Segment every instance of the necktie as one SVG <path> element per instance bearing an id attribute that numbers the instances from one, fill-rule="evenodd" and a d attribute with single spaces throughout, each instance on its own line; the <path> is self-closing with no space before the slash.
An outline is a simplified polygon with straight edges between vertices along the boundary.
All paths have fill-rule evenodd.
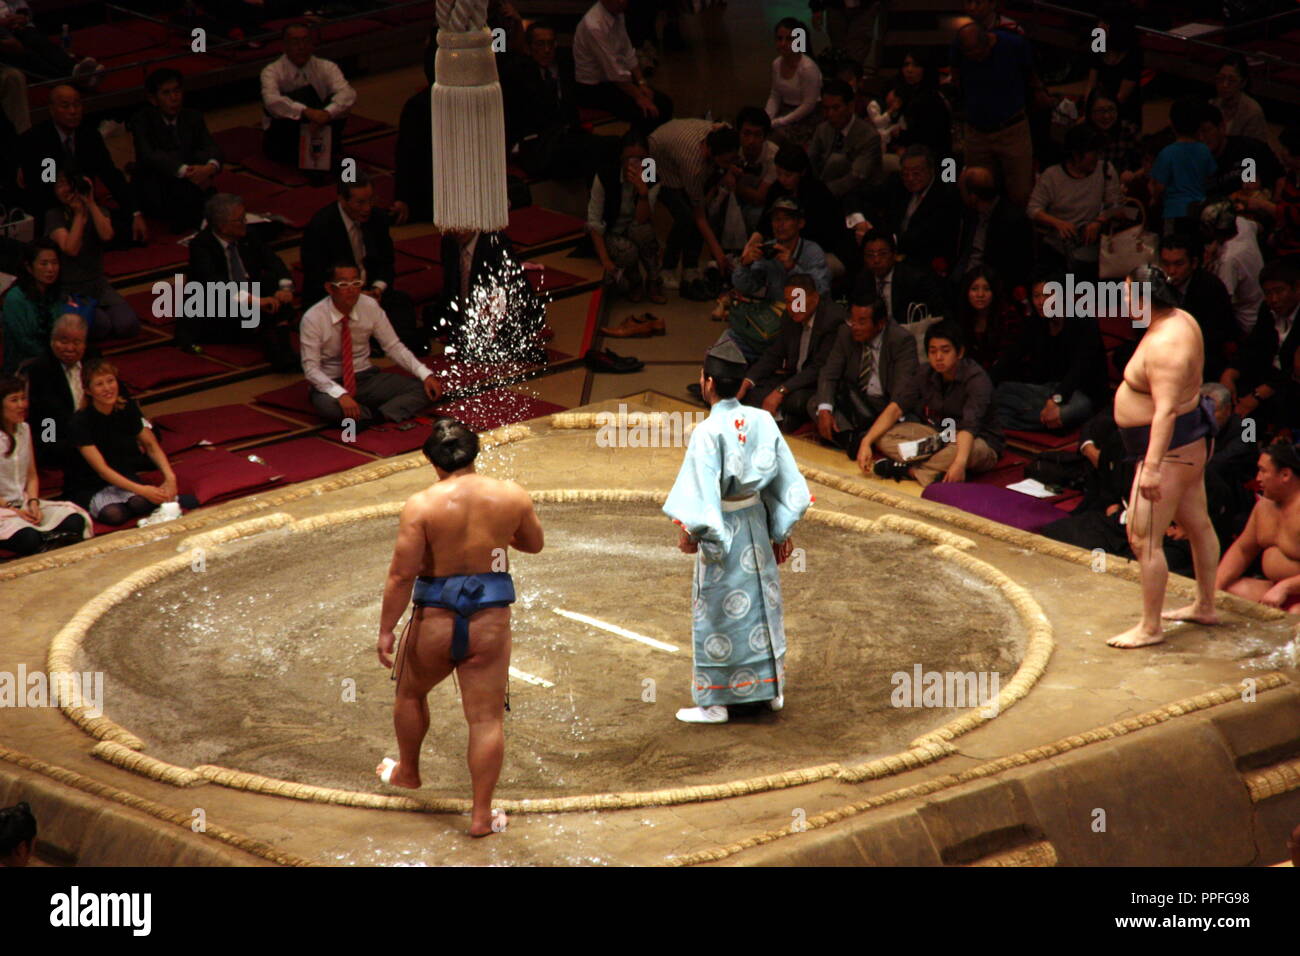
<path id="1" fill-rule="evenodd" d="M 888 290 L 889 284 L 887 278 L 877 278 L 877 293 L 880 298 L 884 315 L 888 317 L 890 310 L 890 306 Z"/>
<path id="2" fill-rule="evenodd" d="M 242 282 L 247 279 L 247 274 L 234 243 L 229 243 L 226 248 L 229 271 L 229 277 L 231 281 Z"/>
<path id="3" fill-rule="evenodd" d="M 557 105 L 561 104 L 562 98 L 561 87 L 559 82 L 558 75 L 552 70 L 546 70 L 546 78 L 551 91 Z"/>
<path id="4" fill-rule="evenodd" d="M 874 372 L 875 364 L 875 356 L 874 349 L 871 343 L 866 343 L 863 347 L 863 351 L 862 364 L 859 377 L 859 383 L 864 393 L 867 393 L 870 381 Z"/>
<path id="5" fill-rule="evenodd" d="M 173 146 L 179 149 L 180 143 L 176 121 L 169 121 L 166 124 L 170 141 Z"/>
<path id="6" fill-rule="evenodd" d="M 65 156 L 70 159 L 75 156 L 74 144 L 75 138 L 75 134 L 69 134 L 64 137 L 64 148 Z"/>
<path id="7" fill-rule="evenodd" d="M 353 343 L 350 328 L 350 315 L 343 315 L 340 323 L 341 337 L 341 359 L 343 384 L 349 395 L 355 397 L 357 388 L 356 377 L 354 367 Z"/>
<path id="8" fill-rule="evenodd" d="M 843 152 L 845 144 L 844 136 L 842 132 L 836 132 L 833 141 L 832 152 L 836 153 Z"/>
<path id="9" fill-rule="evenodd" d="M 363 268 L 365 256 L 365 248 L 359 225 L 353 221 L 349 223 L 349 236 L 356 264 L 359 269 Z"/>

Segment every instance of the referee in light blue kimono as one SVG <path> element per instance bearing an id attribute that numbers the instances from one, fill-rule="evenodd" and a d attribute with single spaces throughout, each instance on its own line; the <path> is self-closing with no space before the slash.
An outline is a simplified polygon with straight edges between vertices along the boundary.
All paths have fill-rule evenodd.
<path id="1" fill-rule="evenodd" d="M 694 676 L 692 693 L 697 706 L 678 710 L 677 719 L 694 723 L 727 722 L 729 705 L 765 702 L 775 711 L 783 707 L 785 639 L 778 565 L 792 552 L 791 530 L 811 504 L 810 492 L 775 421 L 766 410 L 742 405 L 736 397 L 742 385 L 747 362 L 735 342 L 725 337 L 708 352 L 700 377 L 702 395 L 711 405 L 710 415 L 693 430 L 682 467 L 662 510 L 681 528 L 679 549 L 697 555 L 692 592 Z"/>

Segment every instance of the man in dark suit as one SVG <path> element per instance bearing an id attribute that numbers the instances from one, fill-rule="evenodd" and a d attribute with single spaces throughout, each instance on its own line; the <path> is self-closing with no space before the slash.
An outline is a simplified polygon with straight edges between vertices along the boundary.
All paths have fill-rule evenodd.
<path id="1" fill-rule="evenodd" d="M 985 266 L 994 271 L 1013 295 L 1022 298 L 1027 296 L 1035 274 L 1035 252 L 1033 226 L 1023 209 L 1012 204 L 998 192 L 993 172 L 985 167 L 972 166 L 965 169 L 959 180 L 959 188 L 966 210 L 959 227 L 957 260 L 950 277 L 956 285 L 970 269 Z"/>
<path id="2" fill-rule="evenodd" d="M 299 370 L 298 360 L 292 348 L 290 335 L 298 317 L 293 305 L 293 283 L 288 269 L 278 255 L 247 229 L 244 206 L 240 197 L 229 194 L 217 194 L 206 203 L 204 212 L 208 225 L 189 243 L 188 281 L 203 283 L 257 283 L 258 325 L 246 328 L 238 315 L 224 319 L 183 315 L 177 317 L 176 344 L 183 349 L 200 352 L 199 343 L 257 343 L 263 348 L 267 360 L 277 372 Z M 237 295 L 253 296 L 253 290 L 240 288 Z"/>
<path id="3" fill-rule="evenodd" d="M 115 166 L 102 136 L 94 125 L 83 124 L 84 110 L 81 94 L 72 86 L 60 85 L 51 92 L 49 101 L 50 119 L 31 127 L 18 141 L 22 184 L 28 195 L 28 210 L 41 222 L 46 210 L 56 204 L 52 177 L 45 175 L 48 160 L 53 160 L 55 167 L 74 164 L 81 174 L 99 180 L 108 188 L 117 206 L 112 215 L 116 235 L 130 237 L 141 242 L 147 241 L 147 230 L 142 216 L 137 208 L 135 195 L 124 174 Z"/>
<path id="4" fill-rule="evenodd" d="M 1227 365 L 1229 345 L 1238 342 L 1239 332 L 1230 295 L 1220 278 L 1202 267 L 1203 246 L 1198 237 L 1176 233 L 1161 240 L 1160 263 L 1171 283 L 1182 297 L 1182 308 L 1194 317 L 1201 328 L 1204 345 L 1203 381 L 1217 381 Z"/>
<path id="5" fill-rule="evenodd" d="M 432 157 L 430 147 L 432 136 L 431 93 L 433 84 L 436 52 L 436 23 L 427 39 L 423 66 L 427 84 L 407 99 L 400 114 L 395 154 L 394 201 L 390 211 L 393 225 L 402 225 L 408 222 L 432 222 Z"/>
<path id="6" fill-rule="evenodd" d="M 211 182 L 221 169 L 222 153 L 209 132 L 201 112 L 183 107 L 182 74 L 174 69 L 162 68 L 152 72 L 146 80 L 146 93 L 149 104 L 134 115 L 129 123 L 135 150 L 133 181 L 141 206 L 148 215 L 167 221 L 174 232 L 183 233 L 197 227 L 202 219 L 203 203 L 216 191 Z"/>
<path id="7" fill-rule="evenodd" d="M 862 243 L 862 263 L 865 268 L 857 283 L 873 286 L 876 293 L 882 299 L 887 316 L 901 325 L 908 325 L 928 316 L 937 318 L 947 313 L 948 303 L 943 285 L 935 274 L 921 264 L 899 259 L 893 236 L 882 229 L 866 233 Z"/>
<path id="8" fill-rule="evenodd" d="M 951 270 L 956 257 L 956 244 L 962 211 L 960 197 L 954 185 L 941 181 L 937 173 L 935 159 L 928 147 L 916 143 L 903 153 L 900 170 L 879 191 L 865 213 L 873 228 L 887 231 L 895 235 L 899 252 L 916 265 L 929 269 Z"/>
<path id="9" fill-rule="evenodd" d="M 1268 263 L 1261 272 L 1259 279 L 1265 301 L 1261 306 L 1256 323 L 1221 378 L 1221 382 L 1230 388 L 1236 398 L 1235 413 L 1243 418 L 1251 417 L 1270 424 L 1285 411 L 1278 407 L 1293 392 L 1289 384 L 1300 342 L 1300 263 L 1300 257 L 1290 256 Z"/>
<path id="10" fill-rule="evenodd" d="M 545 361 L 545 351 L 536 338 L 545 321 L 545 304 L 533 291 L 504 234 L 466 231 L 444 233 L 441 244 L 443 279 L 442 295 L 426 312 L 426 321 L 435 334 L 446 336 L 458 356 L 473 359 Z"/>
<path id="11" fill-rule="evenodd" d="M 374 204 L 374 188 L 365 172 L 356 171 L 355 182 L 338 183 L 338 201 L 325 206 L 314 215 L 304 232 L 301 247 L 301 258 L 304 274 L 303 304 L 306 308 L 326 296 L 325 283 L 329 280 L 334 264 L 351 263 L 361 268 L 366 293 L 377 300 L 402 343 L 417 356 L 428 355 L 429 347 L 426 336 L 418 328 L 416 310 L 409 296 L 393 287 L 395 279 L 395 251 L 389 231 L 388 213 Z"/>
<path id="12" fill-rule="evenodd" d="M 69 460 L 80 461 L 79 449 L 69 439 L 69 424 L 82 399 L 82 364 L 87 355 L 87 326 L 84 318 L 76 313 L 69 313 L 57 318 L 52 325 L 49 350 L 21 365 L 20 372 L 27 378 L 29 403 L 28 420 L 32 428 L 33 448 L 41 467 L 63 469 Z"/>
<path id="13" fill-rule="evenodd" d="M 618 139 L 598 136 L 581 129 L 572 57 L 557 54 L 555 27 L 543 19 L 528 25 L 526 32 L 528 55 L 516 61 L 503 81 L 503 91 L 508 147 L 516 160 L 532 177 L 565 179 L 580 178 L 589 183 L 599 166 L 611 159 Z"/>
<path id="14" fill-rule="evenodd" d="M 806 273 L 795 273 L 788 278 L 784 290 L 786 309 L 779 331 L 762 354 L 748 369 L 740 396 L 746 404 L 763 408 L 775 417 L 785 431 L 796 428 L 808 420 L 807 405 L 815 394 L 819 375 L 846 317 L 843 309 L 828 296 L 822 297 L 818 292 L 814 278 Z"/>
<path id="15" fill-rule="evenodd" d="M 918 363 L 916 340 L 911 334 L 885 315 L 880 298 L 868 287 L 859 287 L 851 298 L 849 322 L 840 327 L 828 357 L 819 375 L 816 394 L 808 403 L 808 413 L 816 421 L 820 437 L 844 450 L 855 460 L 862 442 L 876 417 L 892 403 L 896 403 L 905 415 L 914 410 L 918 400 Z"/>

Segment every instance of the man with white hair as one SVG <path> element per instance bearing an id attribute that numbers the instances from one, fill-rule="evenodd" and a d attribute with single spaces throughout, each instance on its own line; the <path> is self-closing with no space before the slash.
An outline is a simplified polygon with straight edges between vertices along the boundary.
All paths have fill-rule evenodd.
<path id="1" fill-rule="evenodd" d="M 82 361 L 87 352 L 87 325 L 84 317 L 76 313 L 67 313 L 57 317 L 51 327 L 49 349 L 39 356 L 28 361 L 21 369 L 29 384 L 29 405 L 28 420 L 32 428 L 33 445 L 38 462 L 44 467 L 62 468 L 67 455 L 79 455 L 78 449 L 67 441 L 69 422 L 83 402 Z"/>

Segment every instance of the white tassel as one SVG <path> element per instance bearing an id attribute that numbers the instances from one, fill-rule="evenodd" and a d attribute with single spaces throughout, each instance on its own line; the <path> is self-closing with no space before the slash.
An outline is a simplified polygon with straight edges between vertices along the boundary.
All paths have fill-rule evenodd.
<path id="1" fill-rule="evenodd" d="M 434 223 L 443 232 L 464 230 L 486 232 L 504 229 L 508 221 L 504 115 L 490 32 L 484 29 L 464 34 L 439 30 L 434 84 L 431 97 L 433 201 Z"/>

